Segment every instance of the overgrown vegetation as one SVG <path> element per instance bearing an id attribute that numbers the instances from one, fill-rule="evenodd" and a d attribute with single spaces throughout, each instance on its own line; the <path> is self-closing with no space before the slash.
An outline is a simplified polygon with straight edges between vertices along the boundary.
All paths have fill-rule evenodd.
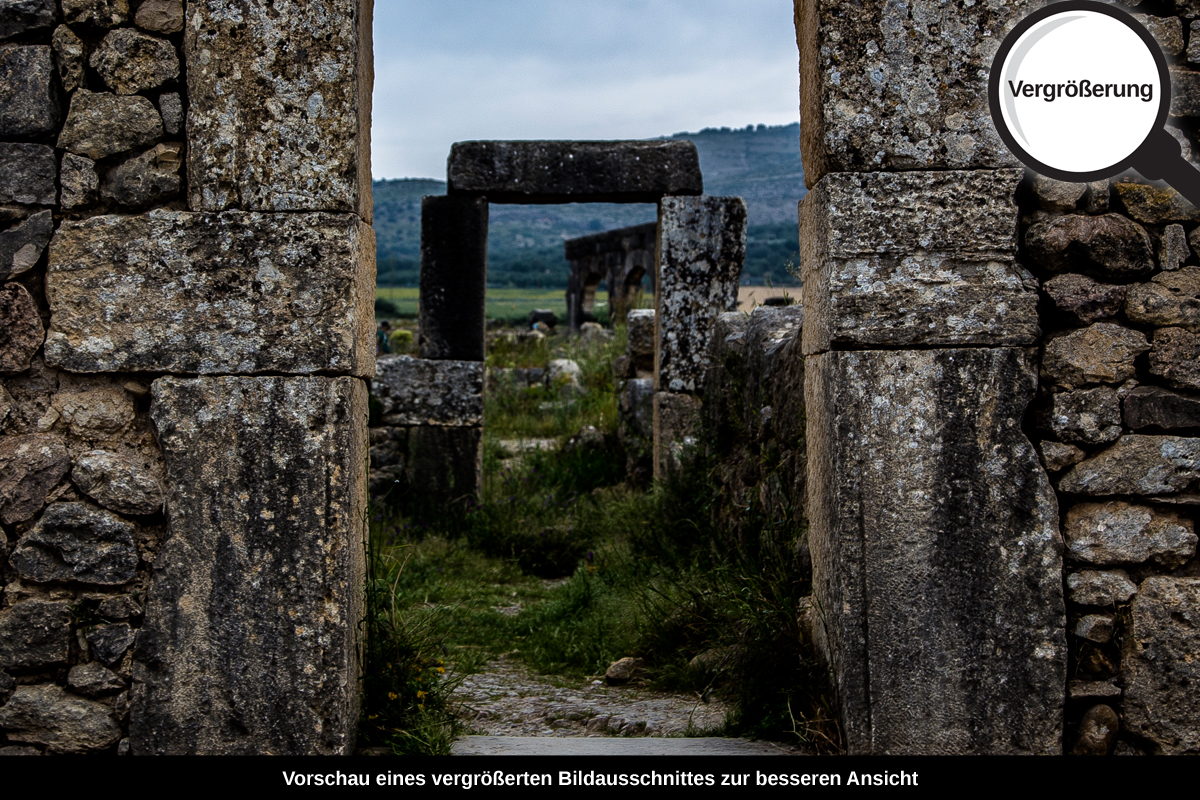
<path id="1" fill-rule="evenodd" d="M 414 631 L 426 650 L 408 657 L 410 664 L 428 664 L 436 651 L 456 675 L 478 670 L 498 653 L 517 655 L 538 671 L 578 678 L 601 675 L 611 662 L 628 655 L 646 659 L 646 677 L 655 687 L 731 699 L 737 711 L 721 733 L 798 741 L 818 750 L 836 750 L 839 740 L 824 675 L 810 655 L 801 605 L 811 588 L 797 548 L 806 533 L 799 509 L 769 513 L 753 502 L 732 510 L 716 479 L 716 466 L 697 453 L 675 479 L 644 490 L 624 483 L 624 455 L 616 442 L 617 400 L 610 360 L 624 349 L 623 332 L 608 344 L 562 348 L 555 341 L 500 339 L 490 348 L 488 365 L 505 368 L 543 366 L 550 357 L 570 356 L 580 364 L 585 393 L 566 398 L 552 389 L 499 386 L 487 396 L 483 502 L 425 519 L 394 511 L 376 521 L 373 535 L 392 566 L 376 597 L 391 630 Z M 410 741 L 438 741 L 432 730 L 451 731 L 428 688 L 423 711 L 411 717 L 418 726 Z M 521 449 L 522 438 L 555 438 L 549 449 Z M 380 688 L 386 698 L 399 690 Z M 596 432 L 576 435 L 586 425 Z"/>

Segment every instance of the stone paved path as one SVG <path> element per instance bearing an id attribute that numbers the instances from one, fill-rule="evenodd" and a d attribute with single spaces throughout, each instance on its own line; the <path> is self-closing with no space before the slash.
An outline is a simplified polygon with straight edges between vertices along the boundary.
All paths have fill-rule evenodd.
<path id="1" fill-rule="evenodd" d="M 674 752 L 685 745 L 662 745 L 660 737 L 679 737 L 691 732 L 718 727 L 724 722 L 728 707 L 719 702 L 702 703 L 695 697 L 650 691 L 636 686 L 609 687 L 601 681 L 576 681 L 565 685 L 553 683 L 548 677 L 534 675 L 520 662 L 503 658 L 489 663 L 485 672 L 467 677 L 454 694 L 471 736 L 455 745 L 455 754 L 513 754 L 624 753 L 628 750 L 643 754 Z M 790 747 L 760 743 L 748 750 L 739 750 L 740 740 L 704 739 L 699 752 L 709 753 L 715 742 L 725 742 L 737 752 L 796 752 Z M 555 745 L 549 740 L 572 739 L 601 739 L 613 742 L 615 737 L 629 745 L 566 743 Z"/>

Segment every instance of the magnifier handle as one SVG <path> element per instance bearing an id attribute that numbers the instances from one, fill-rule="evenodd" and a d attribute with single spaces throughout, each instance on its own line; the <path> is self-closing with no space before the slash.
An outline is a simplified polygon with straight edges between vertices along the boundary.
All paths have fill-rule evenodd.
<path id="1" fill-rule="evenodd" d="M 1142 176 L 1149 180 L 1163 180 L 1200 210 L 1200 171 L 1182 157 L 1181 144 L 1163 129 L 1158 129 L 1148 136 L 1146 141 L 1134 154 L 1132 164 Z"/>

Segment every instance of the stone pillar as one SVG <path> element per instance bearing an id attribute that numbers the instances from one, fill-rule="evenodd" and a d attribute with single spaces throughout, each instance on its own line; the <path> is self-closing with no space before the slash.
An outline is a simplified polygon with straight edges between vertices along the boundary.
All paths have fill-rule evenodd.
<path id="1" fill-rule="evenodd" d="M 736 309 L 738 287 L 746 249 L 746 203 L 741 197 L 665 197 L 660 201 L 656 261 L 654 448 L 654 478 L 664 478 L 697 428 L 712 329 L 718 314 Z"/>
<path id="2" fill-rule="evenodd" d="M 369 136 L 372 73 L 370 0 L 276 0 L 270 7 L 236 0 L 194 0 L 187 5 L 183 47 L 188 89 L 188 212 L 155 211 L 138 218 L 98 218 L 60 231 L 48 281 L 56 305 L 47 356 L 73 370 L 135 370 L 164 373 L 152 386 L 151 409 L 166 461 L 168 534 L 154 569 L 144 625 L 136 643 L 130 738 L 134 754 L 346 754 L 353 751 L 359 699 L 358 652 L 365 570 L 367 448 L 365 380 L 373 374 L 374 237 L 371 228 Z M 99 271 L 108 253 L 123 269 L 107 277 Z M 105 243 L 106 249 L 68 249 L 75 239 Z M 108 304 L 102 309 L 85 307 L 89 290 Z"/>
<path id="3" fill-rule="evenodd" d="M 990 61 L 1003 36 L 1033 4 L 980 4 L 948 16 L 938 3 L 920 0 L 903 9 L 875 0 L 851 10 L 831 0 L 798 0 L 796 19 L 801 56 L 802 150 L 811 191 L 799 207 L 805 313 L 803 334 L 809 471 L 808 500 L 817 645 L 831 665 L 850 753 L 1055 753 L 1061 750 L 1066 671 L 1065 622 L 1056 496 L 1023 429 L 1028 404 L 1037 386 L 1037 283 L 1017 262 L 1015 190 L 1022 174 L 992 128 L 985 98 Z"/>

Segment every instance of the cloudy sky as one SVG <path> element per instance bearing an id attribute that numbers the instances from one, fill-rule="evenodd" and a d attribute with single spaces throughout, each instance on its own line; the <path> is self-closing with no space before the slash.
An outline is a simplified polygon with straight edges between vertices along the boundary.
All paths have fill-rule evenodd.
<path id="1" fill-rule="evenodd" d="M 592 139 L 647 138 L 708 127 L 788 124 L 798 120 L 798 60 L 792 18 L 792 0 L 375 0 L 375 84 L 373 130 L 373 172 L 376 178 L 443 177 L 450 143 L 473 139 Z"/>

